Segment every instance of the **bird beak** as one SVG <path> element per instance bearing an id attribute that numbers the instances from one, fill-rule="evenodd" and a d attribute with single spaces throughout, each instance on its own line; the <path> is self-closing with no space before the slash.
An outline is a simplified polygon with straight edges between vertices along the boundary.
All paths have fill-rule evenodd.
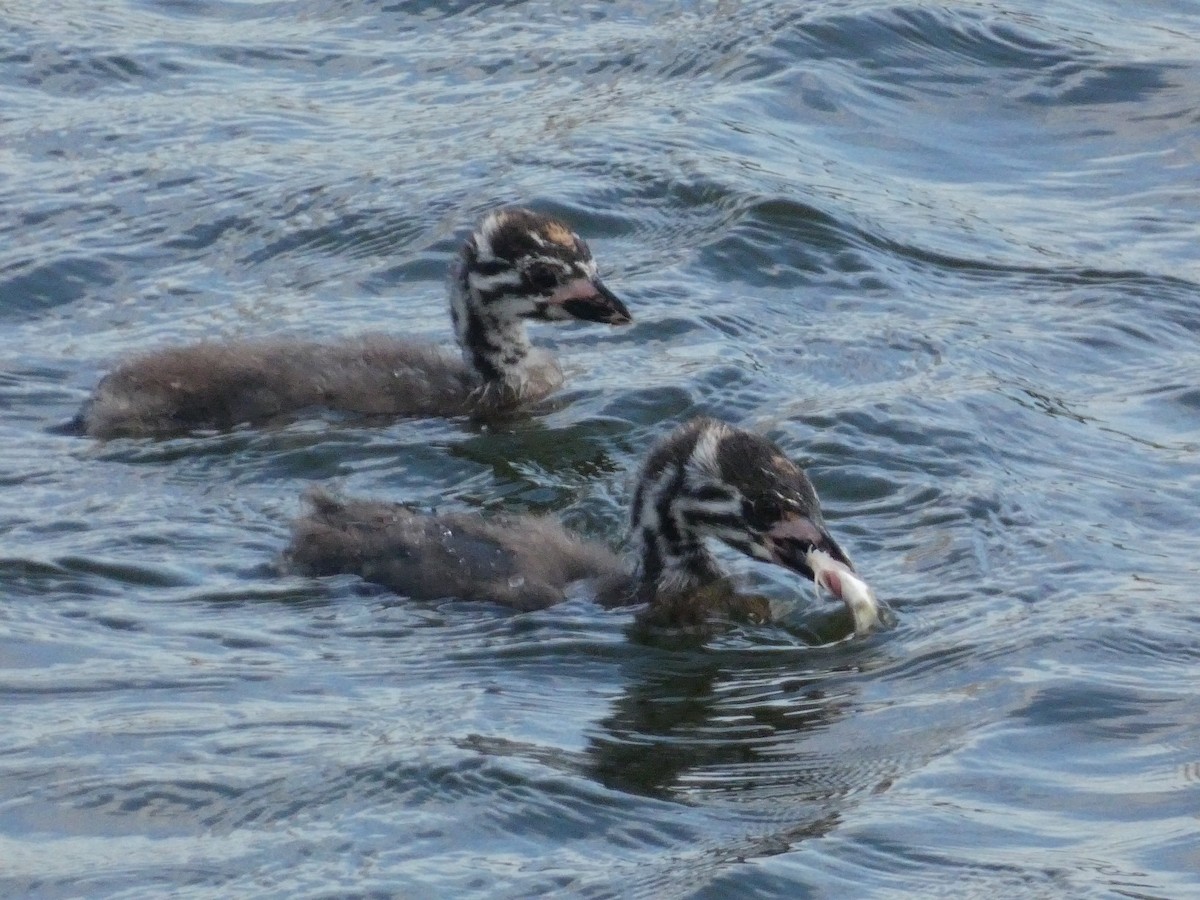
<path id="1" fill-rule="evenodd" d="M 632 317 L 624 303 L 618 298 L 597 278 L 580 277 L 572 280 L 559 287 L 550 295 L 548 302 L 561 308 L 565 313 L 580 320 L 616 325 L 632 323 Z"/>
<path id="2" fill-rule="evenodd" d="M 849 558 L 826 531 L 807 517 L 798 516 L 780 521 L 767 532 L 766 541 L 768 552 L 774 561 L 813 580 L 818 590 L 825 588 L 846 605 L 854 619 L 856 634 L 865 634 L 880 622 L 880 608 L 872 589 L 855 572 Z"/>

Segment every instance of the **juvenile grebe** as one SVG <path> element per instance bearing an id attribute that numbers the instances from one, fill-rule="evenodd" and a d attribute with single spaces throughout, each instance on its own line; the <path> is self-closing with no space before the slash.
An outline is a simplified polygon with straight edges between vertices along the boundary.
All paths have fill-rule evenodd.
<path id="1" fill-rule="evenodd" d="M 312 512 L 297 521 L 285 557 L 295 569 L 311 575 L 354 574 L 410 597 L 489 600 L 527 611 L 559 603 L 572 582 L 594 578 L 598 601 L 608 607 L 645 603 L 637 618 L 644 623 L 669 627 L 699 625 L 713 615 L 762 621 L 770 616 L 765 599 L 736 594 L 704 542 L 713 537 L 753 558 L 783 566 L 815 581 L 845 603 L 860 635 L 878 623 L 879 608 L 873 594 L 824 526 L 817 495 L 806 475 L 769 440 L 715 420 L 700 417 L 676 429 L 653 448 L 641 468 L 629 516 L 637 563 L 632 573 L 607 546 L 572 534 L 554 517 L 525 515 L 422 514 L 395 503 L 339 499 L 320 491 L 310 494 Z"/>
<path id="2" fill-rule="evenodd" d="M 488 213 L 465 243 L 450 277 L 450 310 L 461 359 L 438 347 L 374 333 L 330 342 L 279 340 L 214 341 L 156 351 L 130 359 L 103 378 L 75 421 L 78 430 L 93 437 L 164 436 L 206 428 L 227 429 L 243 423 L 262 423 L 312 407 L 368 415 L 413 416 L 488 415 L 541 399 L 562 385 L 562 372 L 552 356 L 531 346 L 523 320 L 557 321 L 571 319 L 625 325 L 632 320 L 626 306 L 601 283 L 588 246 L 561 221 L 523 208 L 504 208 Z"/>

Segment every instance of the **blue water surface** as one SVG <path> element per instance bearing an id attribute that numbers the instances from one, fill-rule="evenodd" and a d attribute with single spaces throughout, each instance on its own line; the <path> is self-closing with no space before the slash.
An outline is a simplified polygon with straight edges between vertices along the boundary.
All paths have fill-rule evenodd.
<path id="1" fill-rule="evenodd" d="M 0 895 L 16 897 L 1200 897 L 1200 616 L 1196 604 L 1200 522 L 1200 8 L 1189 2 L 707 2 L 467 3 L 227 0 L 19 0 L 0 9 L 0 836 Z M 820 647 L 779 625 L 741 628 L 703 641 L 645 642 L 583 594 L 552 610 L 519 614 L 486 604 L 409 602 L 349 577 L 315 580 L 278 572 L 278 555 L 310 484 L 446 509 L 554 511 L 579 530 L 619 546 L 632 469 L 655 437 L 699 412 L 767 433 L 810 469 L 833 529 L 898 617 L 891 630 Z M 452 419 L 370 423 L 311 416 L 283 426 L 164 440 L 93 441 L 57 432 L 116 359 L 156 346 L 218 336 L 330 336 L 372 328 L 450 342 L 443 275 L 470 222 L 498 203 L 524 203 L 565 217 L 590 243 L 608 283 L 634 310 L 635 326 L 541 328 L 534 337 L 564 359 L 570 383 L 547 408 L 494 429 Z M 817 604 L 809 584 L 730 559 L 742 576 L 800 614 Z"/>

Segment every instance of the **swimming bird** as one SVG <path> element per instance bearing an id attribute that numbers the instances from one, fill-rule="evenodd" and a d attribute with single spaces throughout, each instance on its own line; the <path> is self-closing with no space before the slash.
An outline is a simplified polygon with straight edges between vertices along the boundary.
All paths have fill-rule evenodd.
<path id="1" fill-rule="evenodd" d="M 710 538 L 720 541 L 752 558 L 785 567 L 813 581 L 846 604 L 861 635 L 879 621 L 879 608 L 873 593 L 825 527 L 816 493 L 806 474 L 767 439 L 711 418 L 698 418 L 680 426 L 654 446 L 641 466 L 630 510 L 630 535 L 636 563 L 631 571 L 607 545 L 570 533 L 555 517 L 533 515 L 423 514 L 398 503 L 337 498 L 321 490 L 310 492 L 311 511 L 297 521 L 284 559 L 296 570 L 309 575 L 355 574 L 409 597 L 489 600 L 521 610 L 539 609 L 561 602 L 573 583 L 591 579 L 598 601 L 606 607 L 645 604 L 637 616 L 642 624 L 666 627 L 698 627 L 711 617 L 763 621 L 771 616 L 765 598 L 737 594 L 705 544 Z"/>
<path id="2" fill-rule="evenodd" d="M 460 358 L 441 348 L 375 333 L 328 342 L 288 339 L 216 341 L 163 349 L 132 358 L 103 378 L 73 424 L 76 430 L 93 437 L 164 436 L 208 428 L 227 429 L 243 423 L 264 423 L 314 407 L 366 415 L 487 417 L 545 397 L 560 386 L 564 377 L 554 358 L 530 344 L 524 321 L 580 320 L 618 325 L 631 322 L 629 310 L 601 281 L 587 244 L 561 220 L 521 208 L 501 208 L 486 215 L 463 245 L 449 280 L 450 310 Z"/>

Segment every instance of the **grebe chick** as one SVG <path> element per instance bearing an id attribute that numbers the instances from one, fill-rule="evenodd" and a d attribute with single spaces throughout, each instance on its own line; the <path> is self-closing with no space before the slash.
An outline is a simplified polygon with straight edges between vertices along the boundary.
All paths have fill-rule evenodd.
<path id="1" fill-rule="evenodd" d="M 485 216 L 463 246 L 449 279 L 450 311 L 461 359 L 438 347 L 375 334 L 328 342 L 277 340 L 214 341 L 156 351 L 130 359 L 103 378 L 73 424 L 84 434 L 99 438 L 173 435 L 204 428 L 228 429 L 243 423 L 259 424 L 313 408 L 369 415 L 487 417 L 545 397 L 560 386 L 564 376 L 552 356 L 531 346 L 523 320 L 556 321 L 573 319 L 610 324 L 630 323 L 629 310 L 602 284 L 587 244 L 560 220 L 521 208 L 501 208 Z"/>
<path id="2" fill-rule="evenodd" d="M 845 603 L 854 619 L 856 634 L 865 633 L 877 624 L 880 610 L 873 594 L 825 528 L 816 492 L 805 474 L 769 440 L 715 420 L 700 417 L 676 429 L 652 449 L 640 471 L 630 513 L 631 538 L 638 560 L 632 573 L 604 544 L 579 538 L 551 517 L 526 515 L 422 514 L 395 503 L 337 499 L 320 490 L 309 495 L 313 510 L 296 522 L 285 558 L 297 571 L 310 575 L 355 574 L 412 598 L 454 597 L 471 600 L 489 600 L 524 610 L 543 608 L 562 601 L 571 583 L 593 578 L 599 603 L 608 607 L 645 603 L 637 618 L 644 624 L 669 627 L 696 626 L 714 616 L 763 622 L 771 613 L 764 598 L 737 594 L 704 544 L 712 537 L 753 558 L 780 565 L 815 581 Z"/>

